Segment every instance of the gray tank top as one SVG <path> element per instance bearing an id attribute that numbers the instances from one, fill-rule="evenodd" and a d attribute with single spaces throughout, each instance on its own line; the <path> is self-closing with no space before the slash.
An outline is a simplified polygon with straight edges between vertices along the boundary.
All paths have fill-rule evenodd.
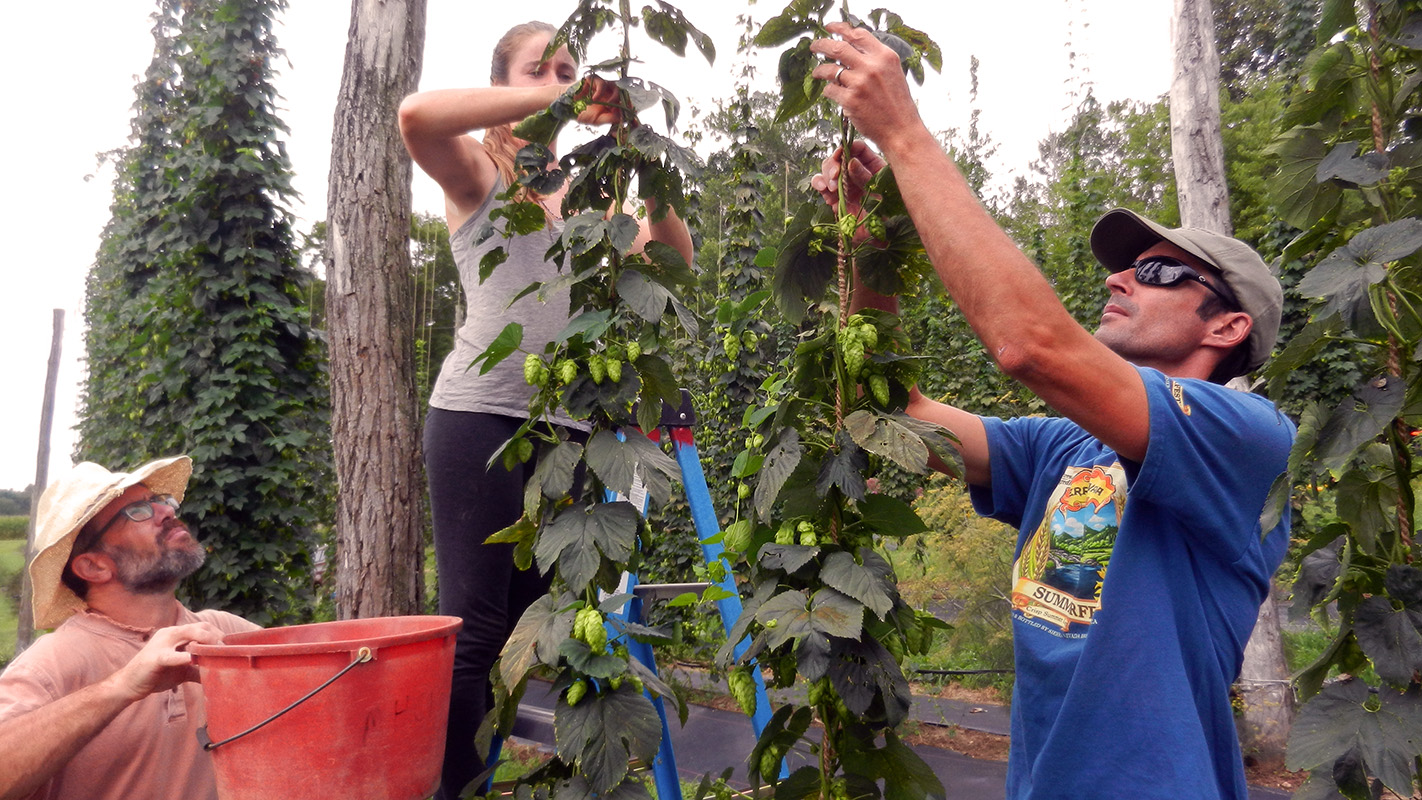
<path id="1" fill-rule="evenodd" d="M 510 306 L 510 301 L 534 281 L 550 282 L 559 275 L 557 265 L 545 260 L 544 255 L 562 231 L 562 220 L 549 220 L 546 228 L 528 235 L 507 238 L 497 233 L 477 246 L 473 241 L 500 203 L 495 197 L 506 188 L 502 180 L 497 181 L 482 205 L 451 236 L 451 248 L 467 301 L 465 322 L 455 335 L 454 347 L 443 363 L 430 398 L 430 406 L 446 410 L 488 413 L 527 419 L 533 389 L 523 379 L 524 353 L 515 351 L 484 375 L 478 374 L 482 364 L 471 369 L 469 365 L 511 321 L 523 324 L 522 351 L 542 354 L 545 343 L 551 342 L 569 323 L 569 292 L 565 289 L 540 300 L 537 291 L 523 296 Z M 502 246 L 509 255 L 481 285 L 478 266 L 485 253 Z M 559 414 L 552 419 L 556 423 L 584 429 L 588 426 Z"/>

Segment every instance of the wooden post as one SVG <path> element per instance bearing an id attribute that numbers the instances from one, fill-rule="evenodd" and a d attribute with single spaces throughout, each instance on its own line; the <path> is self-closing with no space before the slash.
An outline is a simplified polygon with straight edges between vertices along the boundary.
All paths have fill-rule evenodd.
<path id="1" fill-rule="evenodd" d="M 1171 140 L 1182 225 L 1207 229 L 1228 235 L 1233 234 L 1221 132 L 1219 93 L 1219 59 L 1215 39 L 1211 0 L 1175 0 L 1175 67 L 1170 93 Z M 1238 687 L 1244 708 L 1239 730 L 1244 756 L 1266 763 L 1282 763 L 1293 718 L 1293 696 L 1283 652 L 1278 610 L 1271 592 L 1261 606 L 1254 631 L 1244 651 Z M 1229 385 L 1248 391 L 1248 382 L 1235 379 Z"/>
<path id="2" fill-rule="evenodd" d="M 1174 32 L 1175 56 L 1173 77 L 1169 95 L 1170 107 L 1172 159 L 1176 176 L 1182 226 L 1202 228 L 1232 236 L 1232 227 L 1220 124 L 1219 85 L 1219 59 L 1215 41 L 1211 0 L 1176 0 Z"/>
<path id="3" fill-rule="evenodd" d="M 28 567 L 34 552 L 38 501 L 46 486 L 50 451 L 50 445 L 57 380 L 61 357 L 65 313 L 63 309 L 53 309 L 52 340 L 43 400 L 38 441 L 36 472 L 30 499 L 30 511 L 22 576 L 15 655 L 19 654 L 34 641 L 32 597 L 32 588 Z"/>

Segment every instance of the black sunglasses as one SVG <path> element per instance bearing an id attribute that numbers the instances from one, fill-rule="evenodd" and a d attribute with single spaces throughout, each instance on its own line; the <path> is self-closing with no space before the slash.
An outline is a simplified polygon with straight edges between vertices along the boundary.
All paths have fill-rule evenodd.
<path id="1" fill-rule="evenodd" d="M 1134 261 L 1131 266 L 1139 283 L 1156 286 L 1166 287 L 1175 286 L 1187 281 L 1198 282 L 1215 294 L 1231 308 L 1239 308 L 1238 301 L 1230 294 L 1210 282 L 1194 268 L 1176 259 L 1166 256 L 1151 256 Z"/>

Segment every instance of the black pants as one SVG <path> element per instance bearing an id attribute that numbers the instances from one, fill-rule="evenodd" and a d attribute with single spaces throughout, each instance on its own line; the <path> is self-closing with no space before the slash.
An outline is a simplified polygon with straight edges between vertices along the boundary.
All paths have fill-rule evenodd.
<path id="1" fill-rule="evenodd" d="M 536 465 L 534 459 L 509 472 L 500 462 L 486 468 L 489 458 L 525 421 L 507 416 L 430 408 L 423 431 L 424 456 L 430 496 L 439 586 L 439 613 L 459 617 L 465 622 L 456 639 L 452 691 L 441 785 L 435 800 L 457 800 L 462 790 L 484 767 L 472 741 L 493 700 L 490 671 L 523 611 L 548 590 L 549 581 L 533 569 L 522 571 L 513 566 L 513 544 L 485 545 L 487 537 L 515 523 L 522 514 L 524 485 Z M 574 438 L 585 440 L 585 434 L 574 432 Z"/>

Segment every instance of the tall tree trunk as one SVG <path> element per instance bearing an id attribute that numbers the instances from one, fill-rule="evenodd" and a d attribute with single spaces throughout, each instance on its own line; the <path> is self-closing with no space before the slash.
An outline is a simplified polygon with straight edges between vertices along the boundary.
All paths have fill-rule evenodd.
<path id="1" fill-rule="evenodd" d="M 1271 594 L 1261 607 L 1254 631 L 1246 646 L 1238 688 L 1244 704 L 1244 712 L 1240 727 L 1241 745 L 1247 757 L 1252 757 L 1261 763 L 1283 763 L 1294 714 L 1294 698 L 1283 651 L 1280 612 Z"/>
<path id="2" fill-rule="evenodd" d="M 1175 0 L 1174 38 L 1175 56 L 1173 80 L 1170 91 L 1171 143 L 1182 225 L 1233 234 L 1220 125 L 1219 85 L 1219 58 L 1215 43 L 1211 0 Z"/>
<path id="3" fill-rule="evenodd" d="M 327 308 L 331 366 L 332 428 L 337 478 L 337 614 L 344 618 L 421 613 L 423 604 L 423 505 L 425 493 L 420 462 L 411 324 L 413 295 L 409 249 L 412 166 L 397 129 L 397 109 L 401 100 L 418 86 L 424 40 L 425 0 L 353 0 L 350 30 L 333 131 L 328 203 Z"/>
<path id="4" fill-rule="evenodd" d="M 16 656 L 34 642 L 32 585 L 27 565 L 35 553 L 35 535 L 39 499 L 47 485 L 53 419 L 58 372 L 60 367 L 65 313 L 63 309 L 54 309 L 52 317 L 52 340 L 43 399 L 37 453 L 35 478 L 30 494 L 30 510 L 23 564 L 15 652 Z"/>
<path id="5" fill-rule="evenodd" d="M 1215 43 L 1211 0 L 1175 0 L 1175 69 L 1170 92 L 1172 151 L 1183 225 L 1232 234 L 1220 122 L 1219 89 L 1219 58 Z M 1240 727 L 1241 745 L 1246 755 L 1264 762 L 1283 761 L 1293 717 L 1293 699 L 1282 647 L 1279 615 L 1272 594 L 1263 601 L 1252 637 L 1246 647 L 1238 688 L 1245 707 Z"/>

